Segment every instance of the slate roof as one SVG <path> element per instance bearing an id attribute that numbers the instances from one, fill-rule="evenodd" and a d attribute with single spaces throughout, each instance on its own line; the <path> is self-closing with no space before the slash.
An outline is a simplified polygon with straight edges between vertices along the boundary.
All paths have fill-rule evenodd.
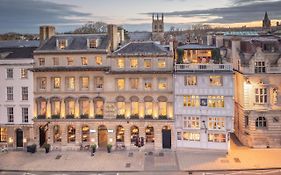
<path id="1" fill-rule="evenodd" d="M 14 47 L 10 48 L 0 48 L 0 59 L 8 59 L 8 58 L 12 59 L 29 58 L 33 58 L 33 51 L 38 47 Z"/>
<path id="2" fill-rule="evenodd" d="M 50 38 L 49 40 L 36 50 L 36 52 L 45 51 L 56 51 L 60 52 L 75 51 L 102 50 L 106 50 L 108 46 L 109 41 L 108 40 L 108 36 L 105 34 L 68 34 L 66 35 L 57 35 Z M 87 43 L 87 39 L 100 39 L 100 43 L 98 47 L 96 48 L 88 48 Z M 66 48 L 61 50 L 57 48 L 57 40 L 61 40 L 59 39 L 66 39 L 68 43 Z"/>
<path id="3" fill-rule="evenodd" d="M 0 41 L 0 48 L 4 48 L 17 47 L 38 47 L 40 43 L 40 41 L 36 40 L 29 40 L 31 41 L 27 40 L 7 40 L 3 41 Z"/>
<path id="4" fill-rule="evenodd" d="M 130 55 L 136 55 L 134 56 L 141 55 L 168 55 L 171 53 L 165 49 L 165 48 L 160 45 L 153 42 L 130 42 L 114 52 L 112 55 L 125 55 L 123 56 Z"/>
<path id="5" fill-rule="evenodd" d="M 187 45 L 179 46 L 178 49 L 183 49 L 196 50 L 194 49 L 199 50 L 210 49 L 214 49 L 217 47 L 213 46 L 206 45 L 194 44 L 185 44 Z"/>
<path id="6" fill-rule="evenodd" d="M 129 32 L 128 34 L 130 42 L 131 41 L 150 41 L 152 37 L 152 36 L 151 32 Z"/>

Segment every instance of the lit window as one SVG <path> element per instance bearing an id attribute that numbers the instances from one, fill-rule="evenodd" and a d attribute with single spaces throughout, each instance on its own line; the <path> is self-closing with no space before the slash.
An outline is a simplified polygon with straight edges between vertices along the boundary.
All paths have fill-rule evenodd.
<path id="1" fill-rule="evenodd" d="M 81 77 L 81 88 L 84 89 L 88 89 L 89 87 L 89 77 Z"/>
<path id="2" fill-rule="evenodd" d="M 14 122 L 14 108 L 13 107 L 9 107 L 8 106 L 7 111 L 8 122 Z"/>
<path id="3" fill-rule="evenodd" d="M 95 59 L 97 65 L 102 65 L 102 57 L 100 56 L 96 56 Z"/>
<path id="4" fill-rule="evenodd" d="M 223 85 L 223 81 L 222 76 L 211 76 L 209 77 L 210 83 L 210 85 L 215 86 L 222 86 Z"/>
<path id="5" fill-rule="evenodd" d="M 75 88 L 75 77 L 66 77 L 66 85 L 68 90 L 74 90 Z"/>
<path id="6" fill-rule="evenodd" d="M 167 102 L 158 102 L 159 104 L 159 116 L 167 116 Z"/>
<path id="7" fill-rule="evenodd" d="M 7 128 L 0 128 L 0 142 L 7 142 L 8 135 Z"/>
<path id="8" fill-rule="evenodd" d="M 65 49 L 67 46 L 67 40 L 63 39 L 62 39 L 58 41 L 58 45 L 59 49 Z"/>
<path id="9" fill-rule="evenodd" d="M 53 78 L 53 88 L 56 89 L 60 89 L 61 85 L 61 78 L 57 77 Z"/>
<path id="10" fill-rule="evenodd" d="M 61 109 L 61 101 L 60 103 L 59 99 L 55 99 L 51 101 L 51 114 L 54 115 L 60 115 Z"/>
<path id="11" fill-rule="evenodd" d="M 255 62 L 255 73 L 265 73 L 266 71 L 265 62 L 263 61 L 257 61 L 259 62 Z"/>
<path id="12" fill-rule="evenodd" d="M 62 136 L 61 132 L 60 127 L 59 125 L 55 125 L 53 129 L 54 137 L 54 142 L 56 143 L 57 142 L 61 142 L 62 141 L 62 137 L 61 134 Z"/>
<path id="13" fill-rule="evenodd" d="M 200 100 L 199 96 L 184 96 L 183 105 L 183 106 L 188 107 L 199 107 L 200 105 Z"/>
<path id="14" fill-rule="evenodd" d="M 152 63 L 151 59 L 144 59 L 144 68 L 148 69 L 152 67 Z"/>
<path id="15" fill-rule="evenodd" d="M 67 138 L 68 142 L 68 143 L 75 142 L 76 136 L 75 135 L 76 131 L 74 127 L 72 126 L 68 126 L 67 130 L 68 128 L 67 134 L 68 132 L 68 140 Z"/>
<path id="16" fill-rule="evenodd" d="M 150 116 L 152 116 L 153 112 L 153 103 L 151 102 L 145 102 L 145 115 Z"/>
<path id="17" fill-rule="evenodd" d="M 117 89 L 120 90 L 124 90 L 125 88 L 125 79 L 117 79 Z"/>
<path id="18" fill-rule="evenodd" d="M 133 68 L 137 68 L 138 66 L 138 59 L 136 58 L 132 58 L 130 61 L 130 67 Z"/>
<path id="19" fill-rule="evenodd" d="M 88 142 L 90 138 L 90 130 L 89 126 L 85 125 L 82 127 L 82 142 Z"/>
<path id="20" fill-rule="evenodd" d="M 139 115 L 139 102 L 131 102 L 131 115 L 135 116 Z"/>
<path id="21" fill-rule="evenodd" d="M 95 39 L 91 39 L 89 42 L 89 47 L 92 48 L 97 48 L 97 40 Z"/>
<path id="22" fill-rule="evenodd" d="M 267 89 L 265 88 L 256 88 L 255 91 L 255 102 L 259 104 L 263 104 L 267 103 Z"/>
<path id="23" fill-rule="evenodd" d="M 158 68 L 165 68 L 166 67 L 166 63 L 165 59 L 158 59 Z"/>
<path id="24" fill-rule="evenodd" d="M 21 78 L 23 79 L 24 78 L 28 78 L 28 70 L 26 69 L 21 69 Z"/>
<path id="25" fill-rule="evenodd" d="M 46 115 L 47 102 L 45 101 L 39 101 L 38 103 L 38 107 L 39 115 Z"/>
<path id="26" fill-rule="evenodd" d="M 265 117 L 258 117 L 256 120 L 256 128 L 266 128 L 267 126 L 267 122 Z"/>
<path id="27" fill-rule="evenodd" d="M 22 100 L 28 100 L 28 87 L 22 87 Z"/>
<path id="28" fill-rule="evenodd" d="M 70 99 L 72 100 L 67 100 L 66 103 L 66 114 L 69 115 L 74 115 L 75 113 L 75 103 L 74 99 Z"/>
<path id="29" fill-rule="evenodd" d="M 68 66 L 72 66 L 74 62 L 74 59 L 70 57 L 67 57 L 67 64 Z"/>
<path id="30" fill-rule="evenodd" d="M 102 89 L 103 87 L 104 80 L 103 82 L 103 77 L 95 77 L 95 81 L 96 89 Z"/>
<path id="31" fill-rule="evenodd" d="M 158 88 L 159 90 L 163 90 L 167 89 L 167 79 L 166 78 L 162 78 L 158 80 Z"/>
<path id="32" fill-rule="evenodd" d="M 185 76 L 185 82 L 184 80 L 185 86 L 196 86 L 197 84 L 197 77 L 192 75 L 188 76 Z"/>
<path id="33" fill-rule="evenodd" d="M 12 79 L 13 77 L 13 69 L 9 68 L 7 70 L 7 77 L 8 79 Z"/>
<path id="34" fill-rule="evenodd" d="M 126 108 L 125 102 L 117 102 L 117 115 L 125 115 L 125 106 Z"/>
<path id="35" fill-rule="evenodd" d="M 208 120 L 208 129 L 211 130 L 221 130 L 225 129 L 225 118 L 223 117 L 209 117 Z"/>
<path id="36" fill-rule="evenodd" d="M 38 78 L 39 89 L 41 90 L 45 90 L 46 88 L 47 82 L 47 78 L 43 77 L 42 78 Z"/>
<path id="37" fill-rule="evenodd" d="M 137 90 L 139 86 L 139 79 L 137 78 L 131 78 L 130 81 L 130 85 L 131 89 Z"/>
<path id="38" fill-rule="evenodd" d="M 219 133 L 221 134 L 215 134 L 211 133 L 209 134 L 208 135 L 208 141 L 211 142 L 216 142 L 221 143 L 226 142 L 226 135 L 224 134 Z"/>
<path id="39" fill-rule="evenodd" d="M 81 61 L 82 65 L 88 65 L 88 59 L 85 57 L 81 57 Z"/>
<path id="40" fill-rule="evenodd" d="M 224 107 L 224 96 L 208 96 L 208 107 L 220 108 Z"/>
<path id="41" fill-rule="evenodd" d="M 184 122 L 183 120 L 184 125 L 184 128 L 195 129 L 199 129 L 200 127 L 200 118 L 198 117 L 184 117 Z"/>
<path id="42" fill-rule="evenodd" d="M 22 108 L 22 122 L 24 123 L 28 123 L 28 108 Z"/>
<path id="43" fill-rule="evenodd" d="M 182 140 L 182 133 L 181 132 L 177 132 L 177 140 Z"/>
<path id="44" fill-rule="evenodd" d="M 57 66 L 58 64 L 59 66 L 59 58 L 55 57 L 53 59 L 53 65 Z"/>
<path id="45" fill-rule="evenodd" d="M 88 99 L 84 99 L 80 101 L 80 115 L 89 115 L 89 109 L 90 105 L 89 104 L 89 100 Z"/>
<path id="46" fill-rule="evenodd" d="M 151 90 L 152 88 L 152 79 L 144 79 L 144 89 L 147 90 Z"/>
<path id="47" fill-rule="evenodd" d="M 12 101 L 13 99 L 13 87 L 7 87 L 7 99 L 8 101 Z"/>
<path id="48" fill-rule="evenodd" d="M 39 58 L 39 66 L 44 66 L 45 64 L 45 58 Z"/>
<path id="49" fill-rule="evenodd" d="M 185 132 L 183 132 L 183 140 L 190 141 L 200 141 L 200 133 Z"/>
<path id="50" fill-rule="evenodd" d="M 118 58 L 117 61 L 117 67 L 121 69 L 123 69 L 125 66 L 125 59 L 123 58 Z"/>
<path id="51" fill-rule="evenodd" d="M 103 115 L 104 104 L 103 100 L 99 99 L 100 100 L 95 101 L 95 115 Z"/>

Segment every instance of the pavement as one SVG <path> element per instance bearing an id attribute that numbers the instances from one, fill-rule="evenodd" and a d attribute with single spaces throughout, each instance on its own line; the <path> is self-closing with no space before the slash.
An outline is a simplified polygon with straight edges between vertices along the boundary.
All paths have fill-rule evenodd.
<path id="1" fill-rule="evenodd" d="M 228 171 L 229 174 L 239 174 L 239 171 L 247 171 L 254 170 L 261 173 L 261 170 L 268 171 L 266 174 L 274 173 L 281 174 L 281 149 L 250 149 L 240 145 L 232 141 L 231 146 L 231 151 L 227 154 L 221 151 L 213 150 L 187 149 L 174 151 L 168 150 L 151 150 L 113 151 L 110 153 L 100 150 L 97 151 L 94 156 L 90 156 L 90 152 L 82 151 L 52 151 L 46 155 L 44 152 L 38 152 L 34 154 L 28 153 L 21 151 L 11 151 L 7 153 L 0 153 L 0 174 L 9 174 L 9 172 L 28 172 L 40 174 L 44 174 L 46 172 L 57 174 L 60 172 L 65 172 L 62 174 L 67 174 L 75 172 L 78 174 L 88 173 L 104 174 L 108 173 L 115 174 L 119 171 L 118 175 L 125 174 L 151 174 L 155 175 L 160 174 L 178 175 L 190 173 L 210 175 Z"/>

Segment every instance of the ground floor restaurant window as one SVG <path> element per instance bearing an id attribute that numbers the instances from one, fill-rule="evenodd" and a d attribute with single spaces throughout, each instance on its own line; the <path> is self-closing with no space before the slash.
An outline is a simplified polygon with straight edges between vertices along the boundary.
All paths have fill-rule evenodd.
<path id="1" fill-rule="evenodd" d="M 82 142 L 89 142 L 90 134 L 90 133 L 89 130 L 90 132 L 89 126 L 85 125 L 82 127 Z"/>
<path id="2" fill-rule="evenodd" d="M 185 132 L 183 132 L 183 140 L 190 141 L 200 141 L 200 133 Z"/>
<path id="3" fill-rule="evenodd" d="M 116 137 L 116 142 L 124 142 L 124 128 L 121 126 L 117 126 Z"/>
<path id="4" fill-rule="evenodd" d="M 59 125 L 55 125 L 53 129 L 55 130 L 53 130 L 54 136 L 54 142 L 61 142 L 62 141 L 61 134 L 60 126 Z"/>
<path id="5" fill-rule="evenodd" d="M 74 127 L 72 126 L 68 126 L 68 143 L 75 142 L 75 131 L 76 131 Z"/>
<path id="6" fill-rule="evenodd" d="M 154 143 L 154 128 L 152 126 L 148 126 L 145 131 L 146 133 L 146 143 Z"/>
<path id="7" fill-rule="evenodd" d="M 138 127 L 134 126 L 132 126 L 131 129 L 131 143 L 134 144 L 135 144 L 139 136 L 139 131 Z"/>
<path id="8" fill-rule="evenodd" d="M 0 142 L 7 142 L 7 128 L 0 128 Z"/>
<path id="9" fill-rule="evenodd" d="M 208 141 L 211 142 L 217 142 L 221 143 L 222 142 L 226 142 L 226 135 L 224 134 L 219 133 L 221 134 L 211 133 L 209 134 L 208 135 Z"/>

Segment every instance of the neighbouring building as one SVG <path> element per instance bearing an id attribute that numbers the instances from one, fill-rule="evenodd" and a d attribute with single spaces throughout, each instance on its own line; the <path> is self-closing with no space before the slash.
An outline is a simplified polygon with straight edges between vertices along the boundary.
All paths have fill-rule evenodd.
<path id="1" fill-rule="evenodd" d="M 219 49 L 217 47 L 197 44 L 186 44 L 188 45 L 179 46 L 176 50 L 176 54 L 174 78 L 174 106 L 176 147 L 179 149 L 182 148 L 195 148 L 228 150 L 230 146 L 230 133 L 233 132 L 233 114 L 234 116 L 233 101 L 234 88 L 233 81 L 233 70 L 232 65 L 222 60 Z"/>
<path id="2" fill-rule="evenodd" d="M 219 36 L 217 40 L 226 56 L 228 60 L 232 62 L 235 72 L 235 134 L 244 145 L 251 147 L 281 147 L 281 129 L 281 117 L 280 119 L 281 99 L 280 95 L 281 87 L 280 85 L 281 81 L 280 74 L 281 76 L 281 54 L 280 47 L 281 45 L 280 38 L 272 36 Z"/>
<path id="3" fill-rule="evenodd" d="M 153 14 L 152 17 L 152 40 L 155 41 L 156 41 L 160 42 L 164 40 L 164 13 L 163 15 L 162 13 L 160 17 L 159 14 Z"/>
<path id="4" fill-rule="evenodd" d="M 35 64 L 33 69 L 34 75 L 34 128 L 35 142 L 41 146 L 46 142 L 51 144 L 54 149 L 76 149 L 95 143 L 102 149 L 111 143 L 115 149 L 134 148 L 137 140 L 144 142 L 144 146 L 158 148 L 173 148 L 173 94 L 172 80 L 173 62 L 172 55 L 160 46 L 152 42 L 136 43 L 130 43 L 119 48 L 121 42 L 116 25 L 108 25 L 108 34 L 79 34 L 57 35 L 53 36 L 34 52 L 34 58 Z"/>
<path id="5" fill-rule="evenodd" d="M 12 149 L 25 147 L 29 141 L 33 139 L 32 125 L 33 113 L 33 74 L 29 70 L 33 65 L 33 52 L 37 47 L 7 47 L 5 48 L 0 48 L 0 70 L 1 74 L 0 79 L 0 89 L 3 91 L 0 95 L 0 114 L 1 112 L 0 121 L 0 146 L 7 146 Z"/>

